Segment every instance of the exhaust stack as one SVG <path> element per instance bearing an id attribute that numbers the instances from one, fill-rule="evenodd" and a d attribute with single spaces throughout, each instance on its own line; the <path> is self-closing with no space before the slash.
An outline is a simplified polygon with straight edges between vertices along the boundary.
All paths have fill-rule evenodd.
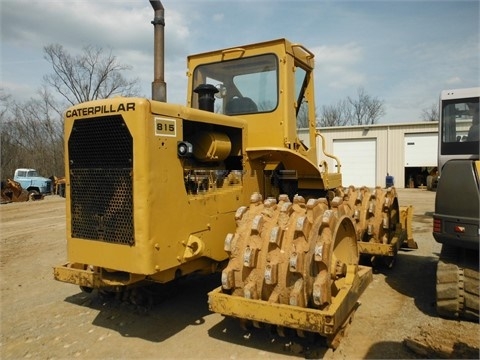
<path id="1" fill-rule="evenodd" d="M 165 22 L 164 13 L 164 8 L 160 0 L 150 0 L 150 4 L 154 10 L 154 18 L 151 22 L 154 26 L 154 80 L 152 83 L 152 99 L 157 101 L 166 102 L 166 83 L 164 80 L 164 33 Z"/>

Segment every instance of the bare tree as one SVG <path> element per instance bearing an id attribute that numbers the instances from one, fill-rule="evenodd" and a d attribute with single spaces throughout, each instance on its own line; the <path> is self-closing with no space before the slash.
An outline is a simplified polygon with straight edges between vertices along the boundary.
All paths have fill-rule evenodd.
<path id="1" fill-rule="evenodd" d="M 320 127 L 340 126 L 344 126 L 348 124 L 350 119 L 349 110 L 349 103 L 345 100 L 339 100 L 336 104 L 332 105 L 324 105 L 322 108 L 320 120 Z"/>
<path id="2" fill-rule="evenodd" d="M 62 45 L 55 44 L 44 47 L 44 58 L 52 65 L 53 73 L 44 76 L 45 83 L 53 88 L 59 94 L 71 105 L 91 100 L 106 98 L 120 94 L 126 96 L 130 96 L 137 95 L 139 91 L 138 86 L 138 79 L 129 80 L 124 77 L 123 72 L 131 69 L 131 66 L 120 64 L 115 56 L 111 52 L 106 52 L 100 47 L 95 47 L 90 45 L 83 47 L 83 52 L 79 55 L 74 56 L 67 52 Z"/>
<path id="3" fill-rule="evenodd" d="M 39 97 L 20 103 L 15 102 L 5 95 L 0 97 L 2 108 L 0 121 L 1 161 L 1 179 L 12 178 L 15 168 L 24 167 L 35 168 L 42 174 L 47 176 L 52 175 L 62 176 L 64 172 L 63 155 L 63 124 L 60 113 L 54 109 L 58 106 L 54 101 L 51 95 L 45 88 L 39 92 Z"/>
<path id="4" fill-rule="evenodd" d="M 0 178 L 3 180 L 9 177 L 13 177 L 13 172 L 11 175 L 8 169 L 14 158 L 16 158 L 16 148 L 13 144 L 15 139 L 11 137 L 10 126 L 12 119 L 11 113 L 12 107 L 12 103 L 11 96 L 4 93 L 3 89 L 0 89 L 0 157 L 1 173 Z"/>
<path id="5" fill-rule="evenodd" d="M 5 94 L 3 88 L 0 88 L 0 121 L 4 119 L 7 115 L 9 106 L 10 98 L 11 100 L 11 95 Z"/>
<path id="6" fill-rule="evenodd" d="M 348 97 L 347 100 L 350 105 L 350 124 L 355 125 L 362 125 L 375 124 L 381 117 L 385 115 L 385 109 L 384 102 L 375 97 L 373 97 L 367 94 L 364 88 L 361 87 L 357 89 L 357 98 L 355 99 Z"/>
<path id="7" fill-rule="evenodd" d="M 433 103 L 430 107 L 424 108 L 422 111 L 421 117 L 423 121 L 439 121 L 439 110 L 438 105 L 437 103 Z"/>
<path id="8" fill-rule="evenodd" d="M 80 55 L 74 56 L 70 54 L 59 44 L 46 46 L 44 50 L 45 58 L 52 65 L 53 73 L 44 76 L 45 85 L 41 88 L 36 96 L 25 102 L 16 102 L 0 88 L 0 163 L 2 180 L 13 176 L 14 170 L 20 167 L 36 168 L 43 176 L 53 175 L 60 176 L 64 175 L 64 147 L 62 115 L 66 106 L 73 105 L 81 102 L 109 97 L 118 94 L 129 96 L 138 95 L 138 79 L 129 80 L 124 77 L 123 73 L 131 67 L 120 64 L 111 52 L 106 52 L 101 48 L 90 46 L 85 47 Z"/>
<path id="9" fill-rule="evenodd" d="M 335 105 L 323 105 L 320 121 L 320 126 L 324 127 L 331 126 L 360 125 L 375 124 L 381 117 L 385 115 L 385 106 L 383 101 L 371 96 L 362 88 L 357 88 L 357 98 L 347 97 L 346 99 L 338 101 Z"/>

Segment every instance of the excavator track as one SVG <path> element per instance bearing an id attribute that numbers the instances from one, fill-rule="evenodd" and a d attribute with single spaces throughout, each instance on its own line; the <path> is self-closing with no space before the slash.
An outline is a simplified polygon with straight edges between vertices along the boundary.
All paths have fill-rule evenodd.
<path id="1" fill-rule="evenodd" d="M 284 327 L 295 329 L 301 337 L 307 332 L 315 332 L 326 337 L 329 346 L 334 347 L 338 344 L 338 339 L 348 324 L 357 306 L 357 299 L 371 280 L 371 268 L 359 268 L 356 229 L 350 216 L 351 206 L 339 196 L 328 202 L 325 198 L 305 200 L 302 196 L 295 196 L 292 201 L 285 195 L 280 195 L 278 199 L 267 198 L 264 202 L 260 194 L 256 193 L 251 196 L 249 207 L 239 207 L 236 213 L 237 231 L 233 234 L 228 234 L 225 240 L 225 248 L 231 259 L 222 273 L 222 288 L 209 294 L 211 310 L 229 315 L 239 317 L 244 325 L 248 319 L 258 328 L 263 323 L 277 325 L 277 332 L 282 336 Z"/>
<path id="2" fill-rule="evenodd" d="M 461 318 L 473 321 L 479 321 L 479 288 L 478 251 L 472 251 L 443 244 L 439 260 L 437 264 L 436 303 L 438 314 L 443 317 L 456 319 Z"/>

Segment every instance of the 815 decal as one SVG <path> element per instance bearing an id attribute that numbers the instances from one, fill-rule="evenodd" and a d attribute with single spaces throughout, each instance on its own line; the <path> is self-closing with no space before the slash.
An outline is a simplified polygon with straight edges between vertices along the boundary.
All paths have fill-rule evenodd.
<path id="1" fill-rule="evenodd" d="M 175 137 L 176 135 L 176 122 L 174 119 L 159 117 L 154 117 L 155 133 L 156 136 L 168 136 Z"/>

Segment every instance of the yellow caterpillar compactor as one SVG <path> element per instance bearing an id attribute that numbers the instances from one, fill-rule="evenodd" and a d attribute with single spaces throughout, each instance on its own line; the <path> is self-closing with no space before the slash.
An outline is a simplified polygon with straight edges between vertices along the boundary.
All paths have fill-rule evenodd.
<path id="1" fill-rule="evenodd" d="M 340 162 L 335 172 L 328 171 L 325 151 L 317 155 L 316 142 L 320 135 L 316 130 L 313 79 L 314 55 L 303 46 L 281 39 L 189 56 L 187 106 L 166 103 L 166 86 L 163 80 L 163 7 L 159 1 L 150 1 L 155 11 L 155 79 L 152 85 L 153 100 L 121 97 L 82 103 L 65 111 L 65 135 L 68 262 L 54 268 L 54 279 L 79 285 L 85 290 L 119 291 L 151 282 L 165 283 L 191 273 L 222 271 L 220 287 L 209 294 L 209 304 L 212 311 L 249 321 L 277 325 L 280 334 L 285 327 L 322 334 L 334 348 L 340 333 L 357 306 L 357 301 L 372 279 L 371 267 L 359 265 L 360 254 L 393 259 L 401 245 L 414 243 L 409 230 L 410 208 L 400 209 L 394 189 L 342 187 Z M 296 127 L 298 114 L 308 114 L 310 148 L 298 140 Z"/>

